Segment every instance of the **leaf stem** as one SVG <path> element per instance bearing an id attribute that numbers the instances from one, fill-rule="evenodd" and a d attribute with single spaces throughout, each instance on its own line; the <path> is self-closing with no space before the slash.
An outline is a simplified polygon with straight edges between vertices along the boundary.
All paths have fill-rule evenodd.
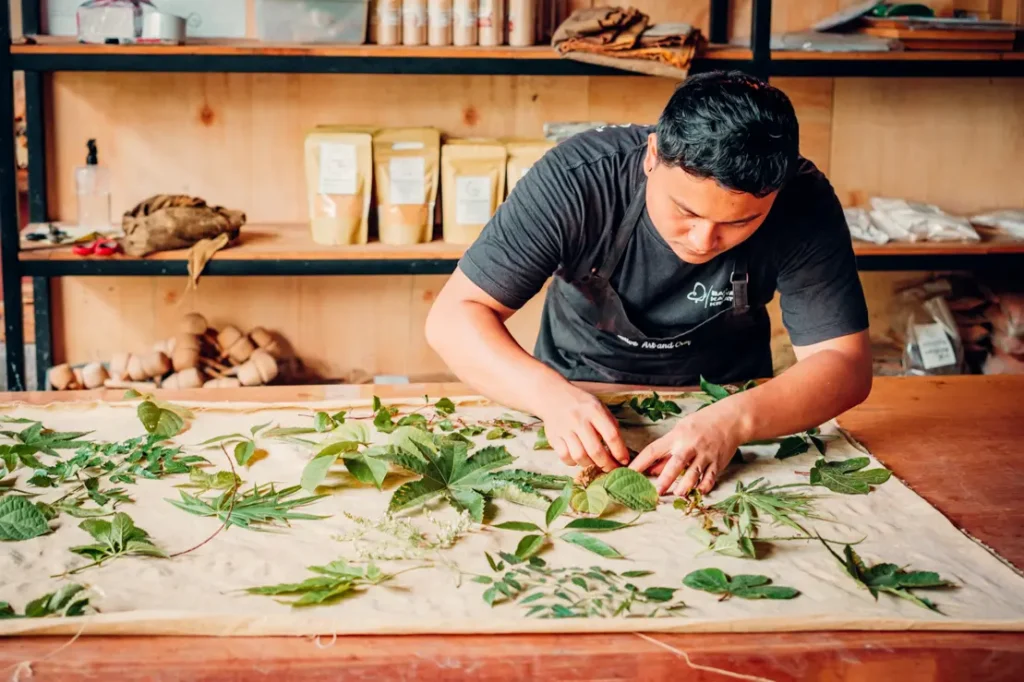
<path id="1" fill-rule="evenodd" d="M 229 464 L 235 483 L 230 490 L 231 501 L 222 525 L 211 535 L 198 544 L 185 550 L 169 555 L 168 558 L 173 558 L 185 555 L 200 548 L 209 542 L 218 535 L 228 526 L 235 503 L 236 499 L 236 493 L 239 487 L 237 474 L 231 457 L 228 453 L 225 447 L 221 444 L 221 448 Z"/>

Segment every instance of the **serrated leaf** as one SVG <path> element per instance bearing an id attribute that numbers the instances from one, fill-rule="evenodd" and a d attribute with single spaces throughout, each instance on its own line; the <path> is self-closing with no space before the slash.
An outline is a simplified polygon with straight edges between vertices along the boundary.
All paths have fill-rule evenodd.
<path id="1" fill-rule="evenodd" d="M 448 491 L 454 506 L 458 509 L 468 511 L 472 520 L 478 523 L 482 523 L 484 510 L 485 500 L 481 494 L 471 489 L 449 487 Z"/>
<path id="2" fill-rule="evenodd" d="M 581 513 L 587 513 L 599 516 L 604 513 L 611 501 L 611 500 L 601 481 L 594 481 L 584 489 L 576 487 L 571 498 L 571 505 L 573 509 Z"/>
<path id="3" fill-rule="evenodd" d="M 781 460 L 796 456 L 807 452 L 810 448 L 809 443 L 799 436 L 790 436 L 783 440 L 774 456 L 777 459 Z"/>
<path id="4" fill-rule="evenodd" d="M 389 505 L 389 511 L 395 512 L 419 506 L 439 497 L 445 492 L 444 482 L 426 478 L 405 483 L 395 490 Z"/>
<path id="5" fill-rule="evenodd" d="M 421 460 L 424 459 L 420 451 L 415 445 L 418 444 L 429 449 L 433 452 L 437 452 L 438 448 L 430 434 L 421 429 L 410 426 L 401 426 L 393 430 L 389 437 L 389 443 L 405 453 Z"/>
<path id="6" fill-rule="evenodd" d="M 486 433 L 486 440 L 492 440 L 511 439 L 516 436 L 504 428 L 496 427 Z"/>
<path id="7" fill-rule="evenodd" d="M 823 459 L 819 460 L 811 470 L 809 481 L 811 485 L 822 486 L 840 494 L 867 494 L 870 490 L 872 485 L 879 485 L 887 481 L 892 474 L 889 470 L 881 468 L 869 470 L 863 470 L 871 461 L 865 457 L 859 457 L 837 462 L 827 462 Z"/>
<path id="8" fill-rule="evenodd" d="M 459 434 L 460 434 L 466 437 L 474 437 L 484 433 L 487 429 L 481 426 L 477 425 L 469 425 L 459 430 Z"/>
<path id="9" fill-rule="evenodd" d="M 338 425 L 335 422 L 326 412 L 319 411 L 314 414 L 314 427 L 315 431 L 321 433 L 330 431 Z"/>
<path id="10" fill-rule="evenodd" d="M 648 512 L 656 509 L 658 501 L 658 496 L 656 488 L 646 476 L 629 468 L 622 467 L 616 469 L 601 479 L 601 484 L 610 497 L 619 503 L 635 511 Z"/>
<path id="11" fill-rule="evenodd" d="M 547 510 L 551 500 L 525 484 L 508 481 L 497 480 L 492 483 L 490 494 L 491 498 L 502 499 L 520 505 L 541 510 Z"/>
<path id="12" fill-rule="evenodd" d="M 560 491 L 573 482 L 571 477 L 559 475 L 544 474 L 518 469 L 509 469 L 494 473 L 494 480 L 508 481 L 525 484 L 535 489 L 556 490 Z"/>
<path id="13" fill-rule="evenodd" d="M 7 541 L 23 541 L 49 533 L 50 529 L 46 519 L 41 510 L 29 501 L 26 497 L 18 495 L 8 495 L 0 499 L 0 540 Z"/>
<path id="14" fill-rule="evenodd" d="M 543 548 L 546 543 L 546 538 L 544 535 L 532 534 L 523 537 L 518 544 L 515 551 L 515 555 L 521 560 L 529 559 L 535 555 Z"/>
<path id="15" fill-rule="evenodd" d="M 586 534 L 577 532 L 568 532 L 558 536 L 563 540 L 579 546 L 603 557 L 608 558 L 625 558 L 617 550 L 600 540 Z"/>
<path id="16" fill-rule="evenodd" d="M 452 415 L 456 410 L 456 405 L 449 399 L 445 397 L 437 401 L 434 406 L 436 411 L 440 414 L 445 415 Z"/>
<path id="17" fill-rule="evenodd" d="M 731 578 L 718 568 L 708 568 L 692 572 L 685 577 L 683 582 L 687 587 L 708 592 L 714 594 L 720 594 L 726 597 L 733 596 L 746 599 L 790 599 L 800 594 L 793 588 L 772 585 L 769 577 L 758 575 L 738 575 Z"/>
<path id="18" fill-rule="evenodd" d="M 361 453 L 343 456 L 343 460 L 347 469 L 356 479 L 365 484 L 374 485 L 379 491 L 389 470 L 386 460 L 372 454 L 373 450 L 369 449 Z"/>
<path id="19" fill-rule="evenodd" d="M 391 412 L 389 408 L 380 408 L 376 413 L 373 422 L 376 429 L 382 433 L 392 433 L 396 427 L 393 421 Z"/>

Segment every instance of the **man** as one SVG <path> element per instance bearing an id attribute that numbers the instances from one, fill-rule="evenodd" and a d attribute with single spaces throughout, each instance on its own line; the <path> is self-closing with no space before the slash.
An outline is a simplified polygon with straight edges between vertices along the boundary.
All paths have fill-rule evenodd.
<path id="1" fill-rule="evenodd" d="M 615 126 L 582 133 L 558 145 L 525 175 L 462 260 L 430 311 L 426 328 L 427 340 L 461 379 L 494 400 L 540 417 L 549 441 L 565 464 L 596 465 L 607 471 L 621 465 L 658 474 L 658 493 L 686 494 L 696 486 L 708 493 L 741 443 L 795 433 L 825 422 L 864 400 L 872 387 L 867 312 L 842 208 L 826 178 L 798 153 L 798 124 L 791 103 L 781 91 L 747 75 L 715 73 L 691 77 L 675 91 L 655 127 Z M 615 419 L 595 397 L 571 384 L 570 380 L 667 386 L 695 385 L 700 375 L 718 383 L 772 376 L 767 305 L 777 289 L 798 362 L 777 378 L 683 418 L 670 433 L 647 446 L 631 464 Z M 503 323 L 551 278 L 534 358 L 516 343 Z"/>

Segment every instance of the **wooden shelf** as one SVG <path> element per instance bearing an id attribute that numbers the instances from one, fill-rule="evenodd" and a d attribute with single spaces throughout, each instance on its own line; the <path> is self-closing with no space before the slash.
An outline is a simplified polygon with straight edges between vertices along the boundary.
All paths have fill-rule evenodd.
<path id="1" fill-rule="evenodd" d="M 449 274 L 467 247 L 437 241 L 409 246 L 391 246 L 375 242 L 358 246 L 323 246 L 311 241 L 308 227 L 303 224 L 256 225 L 244 225 L 239 239 L 234 245 L 217 253 L 204 274 L 217 275 L 427 274 Z M 853 242 L 860 269 L 878 270 L 955 268 L 986 259 L 1024 256 L 1024 242 L 987 234 L 980 243 L 893 243 L 882 245 Z M 186 251 L 181 250 L 156 253 L 144 259 L 120 255 L 108 258 L 76 256 L 69 247 L 41 248 L 36 243 L 33 248 L 20 251 L 19 259 L 26 274 L 38 276 L 101 275 L 178 275 L 186 273 Z"/>

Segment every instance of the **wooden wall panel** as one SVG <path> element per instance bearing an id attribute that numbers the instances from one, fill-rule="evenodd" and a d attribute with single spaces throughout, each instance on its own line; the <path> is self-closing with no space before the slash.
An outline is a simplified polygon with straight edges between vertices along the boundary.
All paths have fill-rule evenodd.
<path id="1" fill-rule="evenodd" d="M 835 103 L 831 159 L 831 178 L 842 201 L 851 206 L 862 202 L 872 195 L 887 195 L 935 203 L 952 212 L 970 212 L 987 208 L 1024 206 L 1024 183 L 1021 179 L 1021 160 L 1024 156 L 1024 79 L 917 80 L 901 79 L 837 79 L 835 85 Z"/>

